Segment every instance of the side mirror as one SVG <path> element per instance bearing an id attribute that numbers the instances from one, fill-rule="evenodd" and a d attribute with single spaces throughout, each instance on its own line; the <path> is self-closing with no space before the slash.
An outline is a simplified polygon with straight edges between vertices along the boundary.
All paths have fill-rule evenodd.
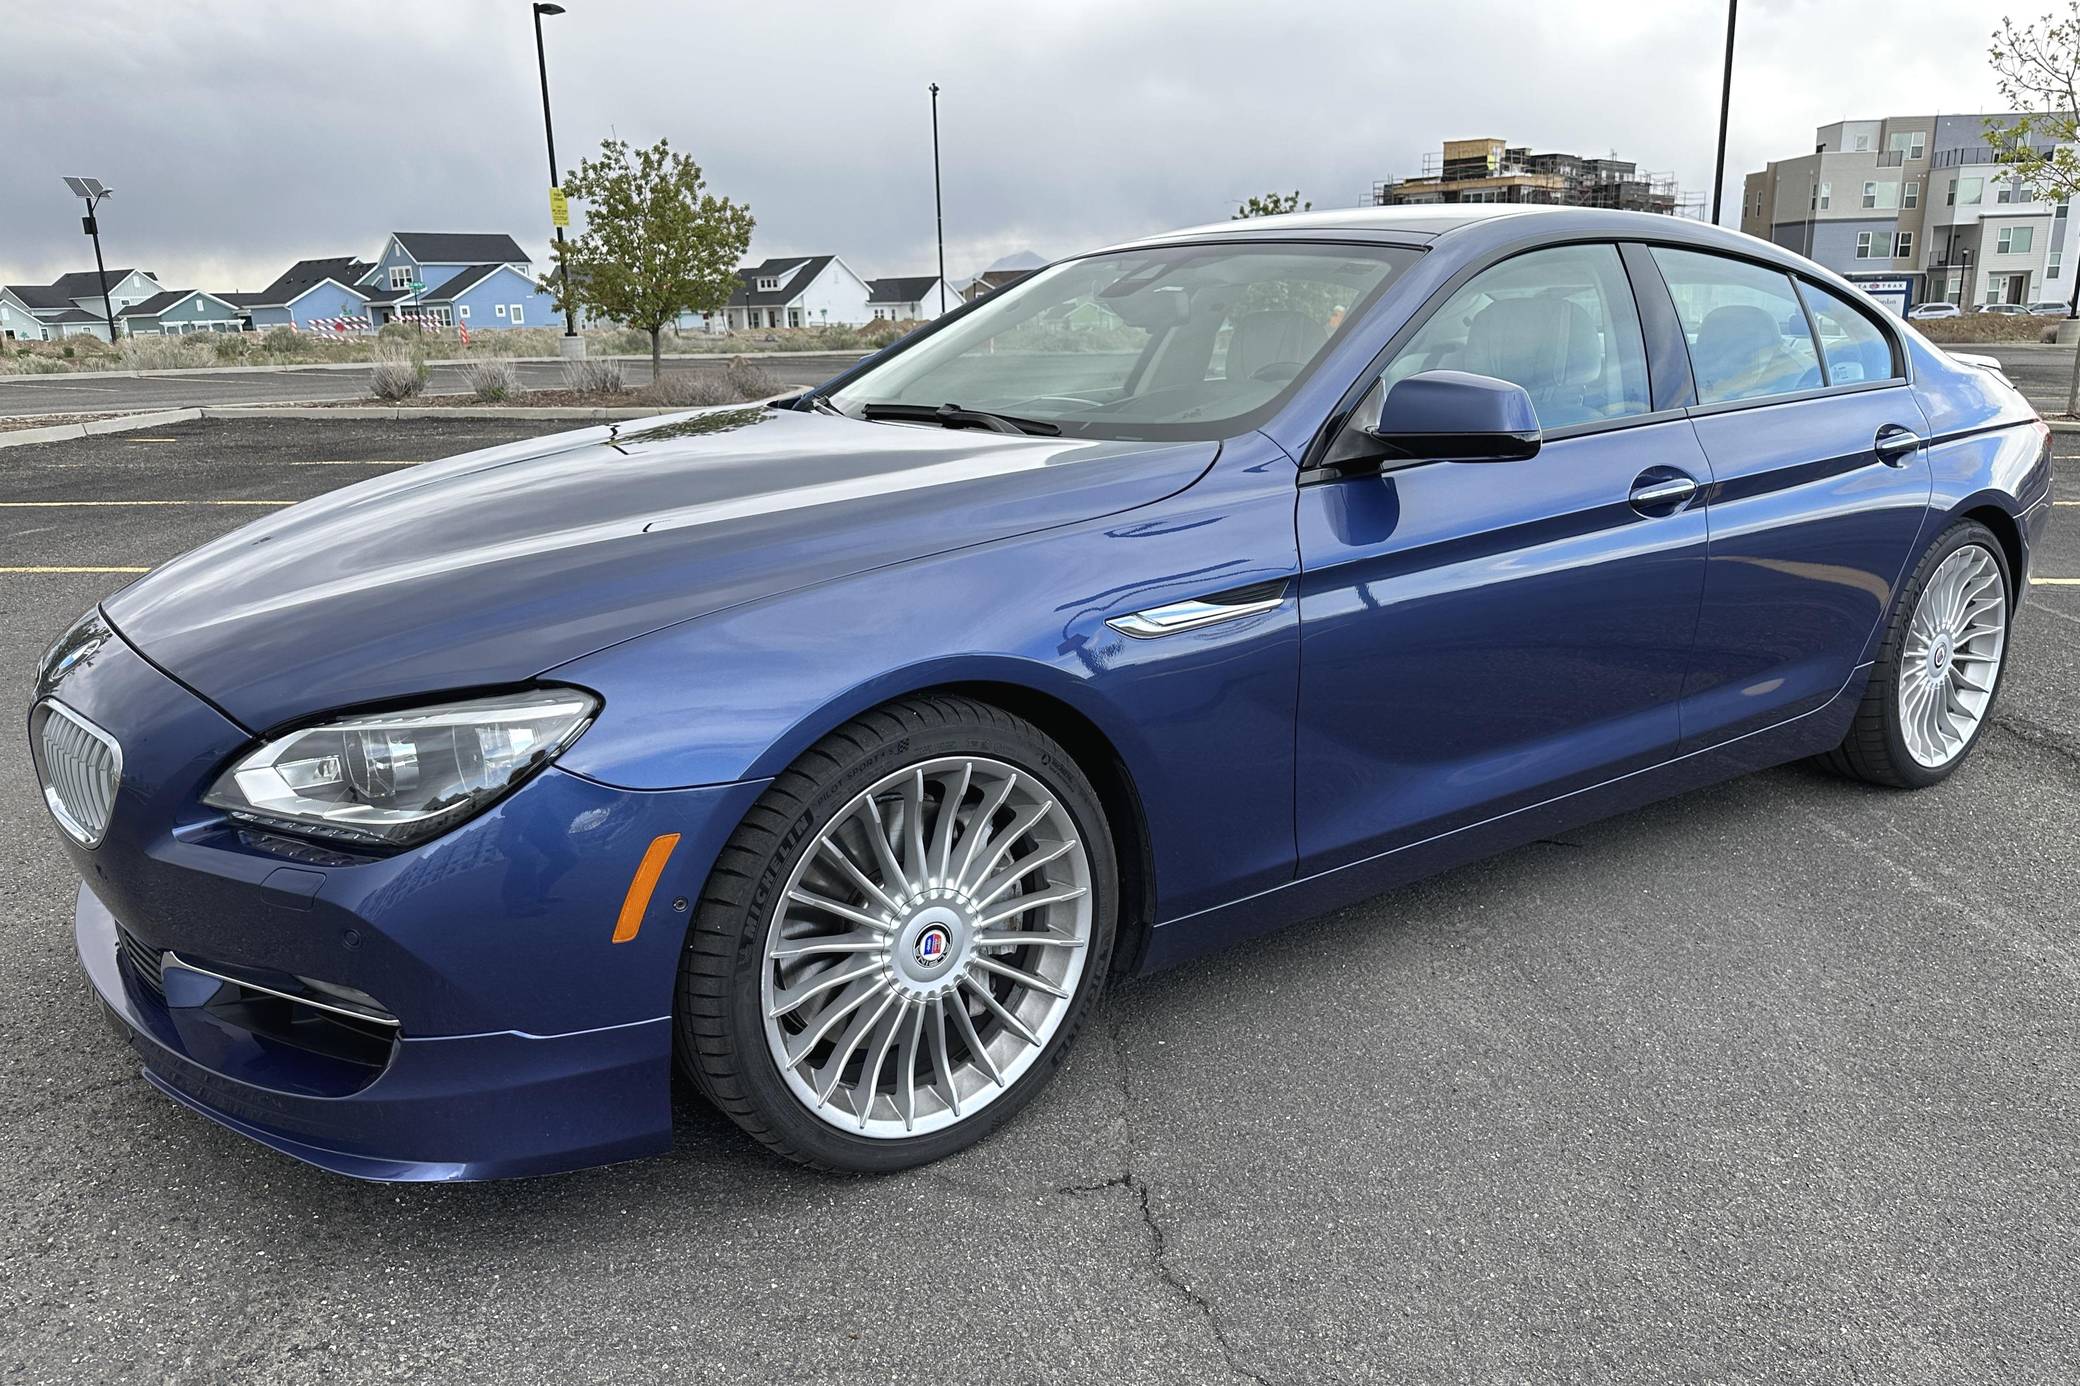
<path id="1" fill-rule="evenodd" d="M 1535 457 L 1541 448 L 1541 433 L 1532 401 L 1522 386 L 1496 378 L 1449 370 L 1434 370 L 1403 378 L 1381 396 L 1379 385 L 1368 396 L 1330 456 L 1331 464 L 1364 461 L 1384 462 L 1444 460 L 1471 462 L 1517 461 Z M 1376 401 L 1376 420 L 1365 421 Z"/>

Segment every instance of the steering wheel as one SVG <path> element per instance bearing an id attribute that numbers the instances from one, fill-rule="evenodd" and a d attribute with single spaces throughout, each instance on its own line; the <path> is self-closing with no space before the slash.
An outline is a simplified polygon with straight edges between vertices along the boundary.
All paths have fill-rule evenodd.
<path id="1" fill-rule="evenodd" d="M 1280 382 L 1289 380 L 1296 376 L 1301 368 L 1301 363 L 1281 361 L 1266 364 L 1253 372 L 1250 378 L 1257 381 Z"/>

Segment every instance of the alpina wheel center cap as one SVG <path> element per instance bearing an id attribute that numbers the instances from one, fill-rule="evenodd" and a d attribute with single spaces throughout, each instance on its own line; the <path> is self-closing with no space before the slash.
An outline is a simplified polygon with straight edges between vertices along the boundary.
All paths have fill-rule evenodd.
<path id="1" fill-rule="evenodd" d="M 950 985 L 957 963 L 965 955 L 972 930 L 967 912 L 954 903 L 928 905 L 915 913 L 899 928 L 889 959 L 898 984 L 928 990 Z"/>

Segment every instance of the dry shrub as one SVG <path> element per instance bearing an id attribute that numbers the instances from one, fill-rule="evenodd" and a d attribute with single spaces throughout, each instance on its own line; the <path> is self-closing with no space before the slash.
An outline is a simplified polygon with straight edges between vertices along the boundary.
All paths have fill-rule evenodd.
<path id="1" fill-rule="evenodd" d="M 725 377 L 699 370 L 663 372 L 657 382 L 643 392 L 644 402 L 670 408 L 691 408 L 727 405 L 738 401 L 738 394 Z"/>
<path id="2" fill-rule="evenodd" d="M 625 392 L 627 387 L 621 363 L 617 360 L 598 358 L 581 358 L 567 362 L 564 368 L 564 377 L 566 388 L 580 393 L 617 395 Z"/>
<path id="3" fill-rule="evenodd" d="M 374 354 L 370 375 L 370 391 L 378 399 L 390 402 L 399 402 L 421 394 L 426 382 L 427 372 L 423 363 L 401 348 L 387 344 L 379 344 Z"/>
<path id="4" fill-rule="evenodd" d="M 785 387 L 767 371 L 742 357 L 736 357 L 729 362 L 726 374 L 727 382 L 741 400 L 764 399 L 781 393 Z"/>
<path id="5" fill-rule="evenodd" d="M 465 372 L 465 380 L 478 400 L 486 402 L 501 402 L 518 392 L 520 385 L 517 368 L 512 361 L 502 358 L 489 358 L 472 362 Z"/>

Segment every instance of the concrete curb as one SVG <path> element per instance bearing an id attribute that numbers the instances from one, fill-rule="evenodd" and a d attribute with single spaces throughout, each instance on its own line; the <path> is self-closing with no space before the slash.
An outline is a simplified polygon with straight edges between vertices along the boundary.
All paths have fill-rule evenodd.
<path id="1" fill-rule="evenodd" d="M 121 379 L 325 371 L 368 370 L 371 361 L 288 364 L 220 366 L 135 370 L 72 371 L 0 376 L 0 384 L 16 381 L 28 382 L 66 380 Z M 873 351 L 844 349 L 829 351 L 665 353 L 663 361 L 795 360 L 822 357 L 863 359 Z M 500 357 L 481 355 L 472 357 L 428 359 L 424 364 L 429 367 L 465 366 L 493 359 L 507 360 L 517 364 L 562 364 L 568 359 L 558 356 Z M 608 360 L 648 364 L 648 353 L 589 356 L 589 360 Z"/>
<path id="2" fill-rule="evenodd" d="M 2047 425 L 2053 433 L 2080 433 L 2080 421 L 2046 420 Z"/>
<path id="3" fill-rule="evenodd" d="M 130 432 L 194 421 L 206 416 L 200 408 L 182 408 L 155 412 L 21 430 L 0 430 L 0 449 L 50 442 L 73 440 L 89 436 Z"/>

